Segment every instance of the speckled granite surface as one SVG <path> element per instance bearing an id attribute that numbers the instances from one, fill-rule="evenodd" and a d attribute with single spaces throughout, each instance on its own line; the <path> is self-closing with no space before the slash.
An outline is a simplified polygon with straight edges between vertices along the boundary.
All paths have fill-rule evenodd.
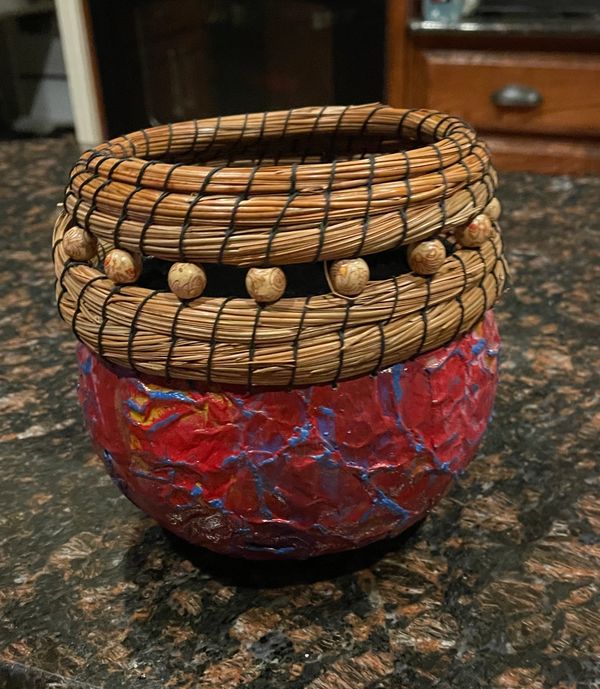
<path id="1" fill-rule="evenodd" d="M 68 169 L 77 152 L 70 139 L 0 143 L 0 236 L 0 333 L 0 458 L 0 687 L 121 687 L 334 689 L 517 688 L 589 689 L 600 686 L 600 518 L 598 465 L 600 420 L 600 180 L 504 174 L 501 195 L 505 207 L 504 228 L 516 284 L 497 310 L 504 338 L 503 371 L 495 418 L 484 447 L 466 475 L 424 524 L 397 540 L 349 554 L 300 564 L 250 564 L 195 550 L 167 535 L 118 493 L 91 452 L 75 399 L 74 341 L 54 312 L 49 252 L 51 221 Z"/>

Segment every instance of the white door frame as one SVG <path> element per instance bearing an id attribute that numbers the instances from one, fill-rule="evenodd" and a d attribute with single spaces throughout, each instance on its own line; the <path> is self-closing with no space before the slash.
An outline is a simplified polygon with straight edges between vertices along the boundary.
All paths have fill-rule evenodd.
<path id="1" fill-rule="evenodd" d="M 95 52 L 89 40 L 89 34 L 86 21 L 86 10 L 84 3 L 88 0 L 55 0 L 55 4 L 61 40 L 61 44 L 67 77 L 76 136 L 79 145 L 86 148 L 96 145 L 105 139 L 103 114 L 100 107 L 101 99 L 94 71 Z"/>

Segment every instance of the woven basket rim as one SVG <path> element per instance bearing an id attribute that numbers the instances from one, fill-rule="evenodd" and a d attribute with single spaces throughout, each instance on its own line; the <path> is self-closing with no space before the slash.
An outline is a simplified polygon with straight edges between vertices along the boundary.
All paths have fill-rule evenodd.
<path id="1" fill-rule="evenodd" d="M 494 199 L 498 180 L 487 149 L 471 127 L 458 118 L 435 111 L 369 104 L 356 106 L 330 106 L 211 118 L 158 126 L 119 137 L 82 154 L 71 171 L 62 211 L 55 224 L 53 251 L 59 312 L 80 340 L 107 361 L 146 374 L 226 386 L 285 388 L 330 383 L 375 372 L 448 343 L 473 327 L 495 303 L 504 289 L 507 273 Z M 159 282 L 159 290 L 124 284 L 140 274 L 136 256 L 111 252 L 116 248 L 169 262 L 228 264 L 239 268 L 322 262 L 331 292 L 301 297 L 281 296 L 282 277 L 273 304 L 254 288 L 255 271 L 246 275 L 247 290 L 259 301 L 229 295 L 188 297 L 191 292 Z M 384 259 L 398 271 L 409 265 L 427 276 L 411 272 L 371 281 L 362 261 L 351 262 L 363 272 L 359 289 L 350 297 L 333 291 L 339 263 L 329 269 L 328 262 L 402 248 Z M 206 268 L 206 275 L 219 278 L 229 279 L 223 268 Z M 123 260 L 132 272 L 118 274 L 113 263 Z M 168 272 L 168 265 L 152 260 L 153 270 Z M 439 240 L 418 248 L 412 245 L 433 237 Z M 174 269 L 198 275 L 197 266 Z M 86 261 L 72 261 L 71 256 L 93 257 Z M 281 275 L 277 269 L 259 275 Z M 408 150 L 403 143 L 408 140 L 416 144 Z"/>
<path id="2" fill-rule="evenodd" d="M 462 120 L 439 112 L 420 109 L 397 109 L 379 104 L 367 106 L 308 108 L 184 122 L 147 129 L 112 140 L 82 155 L 73 168 L 64 203 L 78 225 L 117 247 L 165 259 L 247 266 L 279 265 L 345 258 L 376 253 L 428 237 L 472 220 L 494 196 L 497 178 L 485 146 Z M 203 138 L 199 133 L 226 131 L 237 147 L 247 137 L 258 140 L 269 132 L 274 140 L 283 140 L 296 120 L 300 116 L 304 134 L 324 130 L 335 139 L 347 127 L 354 132 L 378 130 L 382 140 L 395 145 L 397 135 L 438 139 L 427 146 L 376 155 L 362 150 L 355 159 L 318 164 L 266 165 L 259 159 L 252 167 L 210 166 L 164 163 L 132 157 L 143 141 L 147 152 L 162 154 L 169 150 L 210 149 L 213 139 Z"/>
<path id="3" fill-rule="evenodd" d="M 280 179 L 291 179 L 295 165 L 266 166 L 254 175 L 252 166 L 233 167 L 225 166 L 215 174 L 215 166 L 171 164 L 155 160 L 154 156 L 177 152 L 168 146 L 152 152 L 151 134 L 167 135 L 167 142 L 193 122 L 194 130 L 191 143 L 197 146 L 202 139 L 200 132 L 204 129 L 211 143 L 214 134 L 231 122 L 233 132 L 239 132 L 240 115 L 230 115 L 154 126 L 114 138 L 84 152 L 78 162 L 87 167 L 95 160 L 94 173 L 100 172 L 103 167 L 109 168 L 124 161 L 130 164 L 117 167 L 113 174 L 114 180 L 125 180 L 139 175 L 145 163 L 152 162 L 153 175 L 168 181 L 168 189 L 175 191 L 188 191 L 191 185 L 201 184 L 207 176 L 217 174 L 227 186 L 228 191 L 243 191 L 251 174 L 256 186 L 262 175 L 270 175 L 275 171 Z M 461 118 L 430 109 L 400 109 L 378 103 L 353 106 L 328 106 L 324 108 L 310 107 L 252 113 L 244 116 L 249 137 L 253 123 L 255 131 L 265 127 L 265 118 L 279 116 L 285 118 L 290 114 L 307 119 L 311 126 L 317 127 L 325 114 L 330 113 L 340 118 L 333 131 L 344 132 L 344 118 L 351 114 L 365 114 L 366 130 L 378 121 L 376 115 L 392 115 L 405 138 L 412 134 L 432 134 L 434 141 L 407 151 L 374 154 L 380 163 L 388 162 L 398 165 L 402 175 L 407 167 L 415 171 L 423 167 L 423 158 L 431 152 L 439 165 L 443 165 L 447 151 L 441 150 L 449 147 L 451 151 L 469 150 L 477 139 L 474 129 Z M 355 172 L 358 178 L 366 180 L 369 176 L 368 161 L 361 159 L 338 162 L 336 167 L 341 176 L 346 172 Z M 331 173 L 332 163 L 299 164 L 296 176 L 319 174 L 328 177 Z M 214 179 L 213 184 L 207 187 L 204 193 L 224 193 Z M 191 179 L 181 187 L 177 181 L 183 181 L 187 174 Z M 146 147 L 143 156 L 137 150 L 141 143 Z M 243 180 L 236 189 L 234 180 Z M 438 128 L 443 125 L 438 137 Z"/>

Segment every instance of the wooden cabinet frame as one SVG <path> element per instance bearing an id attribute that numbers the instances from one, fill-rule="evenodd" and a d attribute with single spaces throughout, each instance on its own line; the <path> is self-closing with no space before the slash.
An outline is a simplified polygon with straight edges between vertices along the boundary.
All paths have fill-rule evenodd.
<path id="1" fill-rule="evenodd" d="M 489 62 L 492 53 L 506 55 L 507 82 L 511 76 L 510 63 L 518 64 L 527 55 L 534 70 L 537 65 L 542 72 L 544 65 L 566 63 L 590 68 L 590 88 L 597 88 L 600 103 L 600 82 L 591 73 L 600 63 L 600 35 L 579 33 L 527 34 L 438 31 L 410 31 L 410 21 L 419 16 L 419 3 L 414 0 L 387 0 L 386 101 L 397 107 L 439 107 L 433 99 L 428 81 L 428 67 L 445 52 L 448 57 L 447 69 L 452 69 L 452 54 L 457 66 L 466 54 L 472 56 L 472 64 Z M 517 117 L 514 125 L 504 123 L 501 127 L 490 118 L 489 126 L 477 121 L 477 128 L 490 144 L 496 165 L 501 169 L 556 173 L 600 173 L 600 138 L 591 126 L 588 133 L 576 111 L 569 114 L 565 108 L 564 122 L 553 128 L 540 126 L 538 131 L 523 131 L 531 127 L 519 127 Z M 552 83 L 553 90 L 556 95 L 556 84 Z M 565 99 L 569 90 L 565 87 Z"/>

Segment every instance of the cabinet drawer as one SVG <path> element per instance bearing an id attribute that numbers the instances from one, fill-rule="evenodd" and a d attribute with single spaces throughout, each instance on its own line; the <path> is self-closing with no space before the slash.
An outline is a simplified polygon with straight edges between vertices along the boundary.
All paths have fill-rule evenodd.
<path id="1" fill-rule="evenodd" d="M 459 115 L 481 130 L 521 133 L 600 135 L 600 55 L 522 52 L 490 52 L 451 50 L 432 50 L 420 52 L 421 67 L 413 72 L 420 83 L 413 83 L 413 92 L 421 103 L 426 102 L 428 107 Z M 496 104 L 495 100 L 511 101 L 511 92 L 505 88 L 512 85 L 520 86 L 522 94 L 529 97 L 529 105 Z"/>

